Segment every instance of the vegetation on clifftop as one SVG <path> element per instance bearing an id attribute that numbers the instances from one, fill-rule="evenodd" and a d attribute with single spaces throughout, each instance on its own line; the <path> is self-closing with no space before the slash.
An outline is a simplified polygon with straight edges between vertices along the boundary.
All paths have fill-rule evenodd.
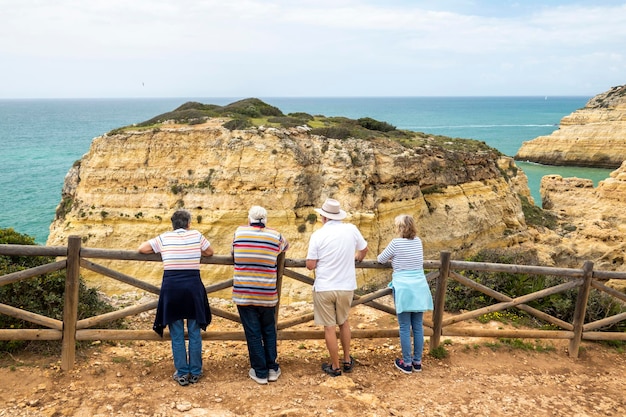
<path id="1" fill-rule="evenodd" d="M 463 271 L 463 275 L 476 282 L 508 296 L 513 299 L 566 282 L 566 278 L 554 276 L 519 273 L 476 271 Z M 453 280 L 448 280 L 445 305 L 447 311 L 473 310 L 489 306 L 499 301 L 482 292 L 471 288 Z M 576 288 L 554 294 L 525 303 L 529 306 L 572 324 L 579 290 Z M 540 265 L 537 254 L 534 250 L 502 249 L 484 249 L 466 260 L 472 262 L 527 265 Z M 591 322 L 626 312 L 626 307 L 615 298 L 603 292 L 594 290 L 590 292 L 585 318 L 585 322 Z M 520 324 L 532 327 L 554 328 L 554 326 L 544 322 L 519 309 L 508 309 L 502 311 L 492 312 L 480 317 L 479 321 L 495 320 Z M 626 323 L 619 322 L 614 324 L 607 324 L 602 331 L 626 331 Z"/>
<path id="2" fill-rule="evenodd" d="M 243 130 L 261 127 L 289 128 L 304 127 L 312 134 L 334 139 L 343 139 L 352 138 L 364 140 L 383 137 L 389 138 L 409 147 L 421 147 L 425 146 L 436 147 L 453 151 L 468 151 L 472 152 L 483 151 L 499 152 L 480 141 L 470 139 L 452 138 L 444 136 L 401 130 L 389 123 L 368 117 L 353 119 L 345 117 L 327 117 L 323 115 L 313 115 L 303 112 L 285 114 L 279 109 L 256 98 L 247 98 L 223 106 L 193 102 L 188 102 L 171 111 L 154 117 L 138 124 L 112 130 L 109 135 L 121 133 L 127 130 L 146 129 L 157 129 L 168 123 L 192 125 L 202 124 L 213 118 L 224 119 L 222 126 L 230 130 Z"/>
<path id="3" fill-rule="evenodd" d="M 620 86 L 614 86 L 608 91 L 602 94 L 600 94 L 590 99 L 586 106 L 590 108 L 613 108 L 618 105 L 624 103 L 626 99 L 626 85 L 622 85 Z"/>

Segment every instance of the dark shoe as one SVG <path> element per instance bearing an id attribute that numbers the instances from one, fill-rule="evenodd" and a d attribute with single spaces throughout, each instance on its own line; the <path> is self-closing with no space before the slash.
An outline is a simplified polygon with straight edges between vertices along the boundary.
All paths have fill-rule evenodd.
<path id="1" fill-rule="evenodd" d="M 420 372 L 422 371 L 422 367 L 421 363 L 413 362 L 412 364 L 414 373 L 415 372 Z"/>
<path id="2" fill-rule="evenodd" d="M 340 368 L 334 369 L 332 368 L 332 364 L 328 363 L 323 363 L 322 366 L 322 370 L 327 374 L 333 377 L 341 376 L 342 372 Z"/>
<path id="3" fill-rule="evenodd" d="M 395 364 L 396 368 L 397 368 L 404 373 L 409 374 L 411 374 L 413 370 L 413 366 L 410 364 L 405 364 L 403 360 L 401 359 L 395 359 Z"/>
<path id="4" fill-rule="evenodd" d="M 202 375 L 202 374 L 198 375 L 190 375 L 189 378 L 189 382 L 192 384 L 194 384 L 198 382 Z"/>
<path id="5" fill-rule="evenodd" d="M 348 373 L 352 372 L 354 365 L 354 359 L 351 355 L 350 357 L 350 361 L 348 362 L 343 362 L 343 372 Z"/>
<path id="6" fill-rule="evenodd" d="M 179 375 L 175 373 L 173 376 L 173 379 L 181 386 L 185 386 L 189 384 L 189 376 L 187 375 Z"/>

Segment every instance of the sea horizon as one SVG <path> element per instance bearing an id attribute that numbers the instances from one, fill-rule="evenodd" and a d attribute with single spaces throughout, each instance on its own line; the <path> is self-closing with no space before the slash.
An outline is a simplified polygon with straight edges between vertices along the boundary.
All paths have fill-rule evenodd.
<path id="1" fill-rule="evenodd" d="M 379 98 L 481 98 L 500 97 L 504 98 L 531 97 L 585 97 L 592 98 L 594 95 L 580 94 L 557 94 L 553 95 L 547 94 L 537 94 L 519 95 L 504 94 L 500 95 L 382 95 L 378 96 L 374 95 L 357 95 L 329 96 L 323 95 L 317 96 L 313 95 L 307 96 L 244 96 L 248 98 L 254 97 L 259 98 L 263 97 L 270 98 L 305 98 Z M 88 100 L 97 100 L 120 99 L 126 100 L 141 99 L 157 100 L 162 99 L 186 99 L 200 98 L 204 99 L 208 98 L 213 99 L 230 98 L 241 97 L 239 96 L 213 96 L 209 97 L 205 96 L 157 96 L 129 97 L 116 96 L 114 97 L 0 97 L 0 100 L 63 100 L 67 99 Z"/>
<path id="2" fill-rule="evenodd" d="M 64 177 L 75 161 L 88 151 L 93 139 L 117 128 L 142 122 L 160 114 L 168 112 L 189 101 L 196 101 L 208 104 L 225 105 L 248 97 L 183 97 L 77 98 L 0 98 L 0 120 L 3 124 L 0 134 L 0 143 L 4 148 L 0 158 L 0 228 L 11 228 L 34 237 L 37 243 L 45 245 L 56 207 L 60 202 Z M 392 124 L 399 129 L 446 136 L 480 140 L 513 158 L 523 141 L 550 134 L 557 129 L 562 118 L 585 105 L 591 97 L 579 95 L 563 96 L 503 96 L 366 96 L 254 97 L 278 108 L 284 113 L 300 112 L 352 118 L 369 117 Z M 527 174 L 532 194 L 536 204 L 541 205 L 538 188 L 540 179 L 543 175 L 566 172 L 597 182 L 607 177 L 612 170 L 588 168 L 532 165 L 519 160 L 518 164 Z"/>

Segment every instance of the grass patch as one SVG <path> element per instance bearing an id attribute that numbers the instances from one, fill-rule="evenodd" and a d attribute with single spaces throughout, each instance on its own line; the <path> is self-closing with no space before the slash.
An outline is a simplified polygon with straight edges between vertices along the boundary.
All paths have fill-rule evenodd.
<path id="1" fill-rule="evenodd" d="M 445 348 L 443 345 L 440 345 L 435 348 L 431 350 L 429 354 L 434 358 L 437 359 L 443 359 L 447 357 L 448 357 L 449 353 Z"/>
<path id="2" fill-rule="evenodd" d="M 626 353 L 626 341 L 616 340 L 610 340 L 606 341 L 600 341 L 600 343 L 604 345 L 615 349 L 617 353 L 621 354 Z"/>
<path id="3" fill-rule="evenodd" d="M 484 346 L 494 351 L 498 350 L 502 348 L 506 348 L 512 350 L 534 351 L 539 352 L 551 352 L 555 351 L 554 346 L 550 345 L 543 345 L 540 341 L 536 340 L 535 342 L 525 342 L 524 340 L 517 338 L 498 338 L 498 342 L 488 342 L 484 343 Z"/>
<path id="4" fill-rule="evenodd" d="M 530 320 L 528 316 L 524 315 L 517 314 L 513 311 L 508 311 L 497 311 L 488 313 L 477 317 L 477 321 L 481 323 L 485 324 L 491 321 L 497 321 L 506 324 L 510 324 L 516 327 L 521 325 L 534 327 L 534 323 Z"/>

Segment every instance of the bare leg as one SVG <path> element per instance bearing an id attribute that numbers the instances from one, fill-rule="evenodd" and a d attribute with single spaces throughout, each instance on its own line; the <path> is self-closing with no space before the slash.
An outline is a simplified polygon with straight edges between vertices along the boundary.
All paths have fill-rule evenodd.
<path id="1" fill-rule="evenodd" d="M 325 336 L 325 340 L 328 351 L 330 356 L 332 368 L 337 370 L 339 367 L 339 355 L 338 342 L 336 334 L 336 330 L 335 326 L 324 326 Z"/>
<path id="2" fill-rule="evenodd" d="M 340 332 L 340 338 L 342 346 L 343 352 L 343 357 L 344 362 L 350 362 L 350 353 L 351 335 L 351 331 L 348 319 L 343 324 L 339 326 Z"/>

